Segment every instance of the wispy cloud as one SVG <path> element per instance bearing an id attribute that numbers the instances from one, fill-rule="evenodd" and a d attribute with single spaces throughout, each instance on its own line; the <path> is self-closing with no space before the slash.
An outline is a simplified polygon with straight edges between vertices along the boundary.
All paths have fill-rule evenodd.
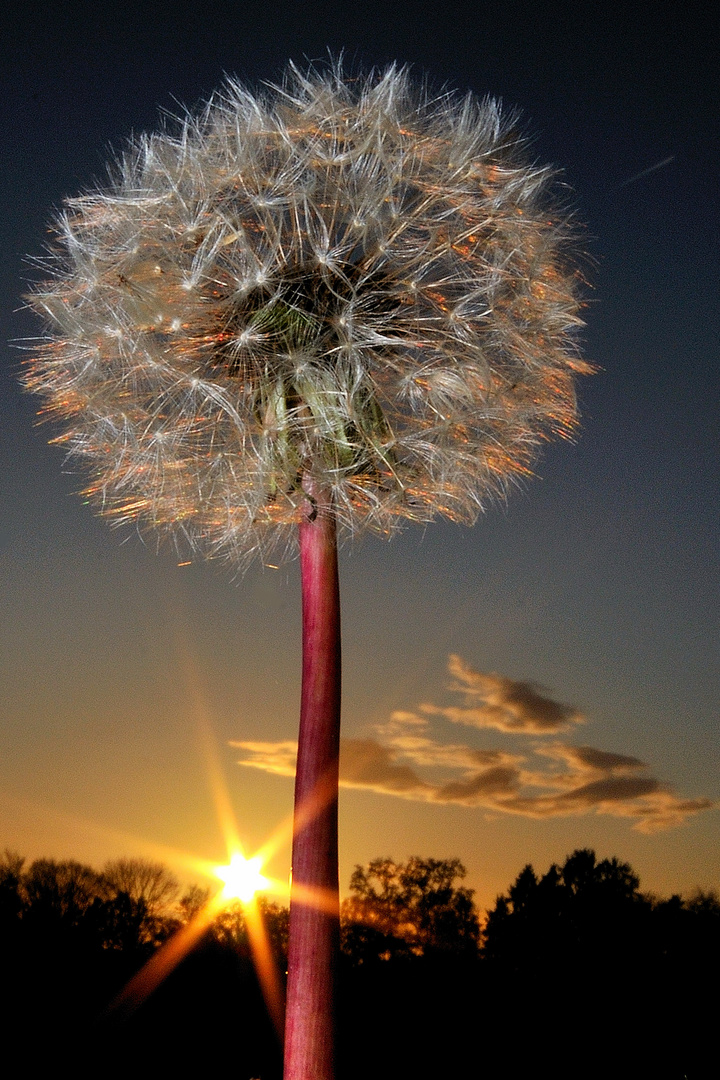
<path id="1" fill-rule="evenodd" d="M 341 740 L 340 777 L 341 785 L 417 801 L 459 805 L 538 819 L 595 812 L 634 820 L 633 828 L 649 833 L 677 825 L 691 816 L 718 805 L 708 798 L 683 799 L 647 772 L 649 767 L 638 758 L 585 745 L 538 740 L 586 720 L 575 708 L 556 702 L 534 684 L 475 672 L 460 657 L 451 656 L 448 668 L 457 681 L 452 686 L 473 703 L 464 708 L 422 704 L 417 712 L 396 711 L 368 737 Z M 443 741 L 448 730 L 442 720 L 478 728 L 495 728 L 507 733 L 534 737 L 523 755 Z M 232 742 L 242 753 L 239 764 L 283 776 L 295 775 L 295 742 Z"/>
<path id="2" fill-rule="evenodd" d="M 426 799 L 432 794 L 432 785 L 422 780 L 410 766 L 400 762 L 400 756 L 391 748 L 371 738 L 365 739 L 342 739 L 341 744 L 340 767 L 340 780 L 344 786 L 369 789 L 381 793 L 390 794 L 413 799 Z"/>
<path id="3" fill-rule="evenodd" d="M 455 654 L 449 657 L 449 671 L 456 679 L 451 688 L 465 695 L 466 707 L 441 707 L 431 704 L 420 705 L 421 712 L 433 715 L 441 715 L 452 722 L 479 728 L 491 728 L 510 733 L 545 734 L 556 732 L 584 722 L 584 716 L 572 706 L 562 704 L 547 696 L 543 688 L 532 682 L 515 681 L 496 674 L 485 674 L 476 671 Z"/>
<path id="4" fill-rule="evenodd" d="M 264 742 L 250 741 L 248 742 L 231 742 L 230 745 L 242 750 L 245 756 L 239 763 L 276 775 L 294 777 L 296 769 L 297 743 L 293 741 L 271 742 Z"/>

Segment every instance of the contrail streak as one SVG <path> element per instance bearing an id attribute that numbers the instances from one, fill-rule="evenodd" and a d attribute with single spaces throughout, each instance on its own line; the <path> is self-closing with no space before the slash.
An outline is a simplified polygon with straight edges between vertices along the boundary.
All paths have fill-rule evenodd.
<path id="1" fill-rule="evenodd" d="M 642 178 L 652 173 L 669 164 L 675 160 L 676 155 L 671 155 L 625 180 L 616 186 L 613 190 L 617 191 Z"/>

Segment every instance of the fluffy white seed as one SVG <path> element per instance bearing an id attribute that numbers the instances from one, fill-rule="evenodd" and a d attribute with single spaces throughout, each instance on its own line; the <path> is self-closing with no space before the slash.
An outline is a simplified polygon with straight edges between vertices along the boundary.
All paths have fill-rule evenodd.
<path id="1" fill-rule="evenodd" d="M 543 438 L 570 433 L 576 419 L 574 375 L 590 371 L 572 344 L 579 321 L 575 271 L 566 258 L 567 222 L 548 197 L 551 172 L 528 163 L 511 125 L 504 124 L 496 103 L 447 95 L 433 99 L 401 69 L 348 81 L 338 67 L 305 75 L 291 68 L 284 84 L 257 95 L 230 81 L 198 117 L 187 116 L 178 132 L 146 136 L 128 150 L 110 187 L 70 201 L 57 226 L 58 251 L 51 279 L 35 291 L 31 303 L 48 321 L 51 335 L 30 363 L 25 385 L 45 398 L 46 414 L 64 420 L 63 443 L 92 470 L 89 492 L 117 522 L 138 521 L 188 540 L 206 553 L 243 561 L 291 539 L 302 511 L 304 474 L 332 490 L 341 528 L 391 533 L 406 519 L 426 521 L 438 514 L 472 523 L 486 499 L 526 472 Z"/>

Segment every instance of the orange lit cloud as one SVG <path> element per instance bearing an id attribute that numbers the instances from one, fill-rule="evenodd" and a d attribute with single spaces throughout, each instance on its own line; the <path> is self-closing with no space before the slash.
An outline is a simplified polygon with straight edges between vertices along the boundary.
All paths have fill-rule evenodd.
<path id="1" fill-rule="evenodd" d="M 293 741 L 275 742 L 271 743 L 250 741 L 251 742 L 230 742 L 232 746 L 242 749 L 247 756 L 241 763 L 276 775 L 294 777 L 296 768 L 297 742 Z"/>
<path id="2" fill-rule="evenodd" d="M 452 688 L 482 704 L 465 709 L 422 704 L 418 712 L 396 711 L 368 737 L 341 740 L 340 779 L 341 785 L 417 801 L 465 806 L 539 819 L 562 816 L 578 816 L 593 812 L 631 819 L 638 831 L 653 832 L 680 824 L 689 817 L 717 805 L 708 798 L 684 799 L 647 773 L 647 766 L 638 758 L 585 745 L 538 741 L 538 735 L 549 736 L 561 729 L 584 722 L 584 717 L 571 707 L 555 702 L 532 683 L 521 683 L 495 675 L 482 675 L 453 655 L 448 668 L 459 681 Z M 443 720 L 478 728 L 496 728 L 504 732 L 533 737 L 525 755 L 442 741 L 448 730 Z M 239 764 L 279 775 L 294 775 L 296 743 L 238 742 L 231 744 L 243 752 Z"/>
<path id="3" fill-rule="evenodd" d="M 397 755 L 391 747 L 383 745 L 373 738 L 365 739 L 345 739 L 341 741 L 340 774 L 340 781 L 343 786 L 364 788 L 381 793 L 393 794 L 412 799 L 423 799 L 429 797 L 432 791 L 432 785 L 420 779 L 410 766 L 397 763 Z"/>
<path id="4" fill-rule="evenodd" d="M 452 722 L 479 728 L 491 728 L 514 734 L 549 734 L 584 722 L 584 716 L 574 708 L 547 697 L 542 688 L 531 682 L 515 681 L 496 674 L 484 674 L 476 671 L 455 654 L 449 657 L 449 672 L 457 678 L 451 689 L 463 693 L 467 707 L 440 707 L 430 704 L 420 705 L 420 711 L 432 715 L 441 715 Z"/>

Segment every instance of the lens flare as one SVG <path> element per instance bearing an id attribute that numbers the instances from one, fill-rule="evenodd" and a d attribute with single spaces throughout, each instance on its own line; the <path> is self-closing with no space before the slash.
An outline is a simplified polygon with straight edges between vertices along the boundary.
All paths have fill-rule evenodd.
<path id="1" fill-rule="evenodd" d="M 247 860 L 241 853 L 237 852 L 231 856 L 229 864 L 215 868 L 215 875 L 224 883 L 224 887 L 220 895 L 221 899 L 228 901 L 238 899 L 244 903 L 250 902 L 257 892 L 267 889 L 271 883 L 261 872 L 262 860 L 259 855 Z"/>

